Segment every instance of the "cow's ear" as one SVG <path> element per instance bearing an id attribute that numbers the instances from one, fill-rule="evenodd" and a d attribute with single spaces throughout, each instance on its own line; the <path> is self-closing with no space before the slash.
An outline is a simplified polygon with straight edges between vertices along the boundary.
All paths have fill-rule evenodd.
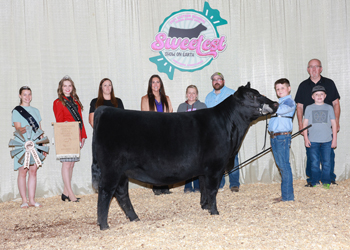
<path id="1" fill-rule="evenodd" d="M 246 86 L 245 87 L 250 89 L 250 82 L 247 82 Z"/>

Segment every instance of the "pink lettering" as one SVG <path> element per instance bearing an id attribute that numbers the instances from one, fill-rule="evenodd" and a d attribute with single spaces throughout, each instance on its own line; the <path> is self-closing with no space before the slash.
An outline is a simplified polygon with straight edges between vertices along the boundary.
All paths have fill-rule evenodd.
<path id="1" fill-rule="evenodd" d="M 221 38 L 220 36 L 219 46 L 218 44 L 218 49 L 219 51 L 223 51 L 226 47 L 226 44 L 224 44 L 225 42 L 225 38 L 227 37 L 223 36 Z"/>
<path id="2" fill-rule="evenodd" d="M 195 50 L 197 45 L 197 39 L 191 39 L 189 43 L 188 49 L 193 50 Z"/>
<path id="3" fill-rule="evenodd" d="M 210 50 L 211 46 L 211 41 L 210 40 L 206 40 L 203 42 L 202 49 L 205 50 Z"/>
<path id="4" fill-rule="evenodd" d="M 211 46 L 210 50 L 213 51 L 219 50 L 218 49 L 218 47 L 219 39 L 213 39 L 211 42 Z"/>
<path id="5" fill-rule="evenodd" d="M 212 55 L 215 59 L 217 56 L 217 52 L 214 52 L 202 53 L 200 44 L 202 44 L 203 39 L 203 35 L 201 35 L 198 40 L 198 45 L 196 49 L 196 51 L 197 55 L 201 56 L 205 56 Z M 204 50 L 205 52 L 205 49 L 203 49 Z M 203 46 L 201 47 L 203 48 Z M 210 40 L 209 41 L 210 43 Z"/>
<path id="6" fill-rule="evenodd" d="M 202 35 L 197 38 L 193 38 L 190 40 L 186 38 L 167 37 L 166 33 L 160 32 L 155 37 L 155 41 L 151 45 L 152 50 L 157 50 L 159 51 L 164 49 L 169 50 L 176 50 L 179 48 L 182 50 L 190 50 L 194 51 L 195 50 L 198 56 L 213 56 L 215 59 L 218 55 L 218 52 L 222 51 L 226 49 L 226 37 L 224 36 L 217 38 L 211 40 L 209 39 L 204 40 L 204 36 Z"/>
<path id="7" fill-rule="evenodd" d="M 179 46 L 181 42 L 181 39 L 177 39 L 175 36 L 174 38 L 170 39 L 172 38 L 167 38 L 166 41 L 165 45 L 165 49 L 169 49 L 176 50 Z"/>
<path id="8" fill-rule="evenodd" d="M 180 46 L 180 47 L 182 50 L 186 50 L 188 48 L 189 40 L 188 38 L 184 38 L 181 43 Z"/>
<path id="9" fill-rule="evenodd" d="M 152 50 L 162 50 L 164 46 L 164 41 L 166 40 L 167 36 L 165 33 L 158 33 L 155 38 L 156 42 L 155 40 L 151 45 Z"/>

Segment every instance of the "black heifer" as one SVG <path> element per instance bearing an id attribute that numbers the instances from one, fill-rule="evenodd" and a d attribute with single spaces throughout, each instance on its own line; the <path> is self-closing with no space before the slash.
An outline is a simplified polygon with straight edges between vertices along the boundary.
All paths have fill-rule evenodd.
<path id="1" fill-rule="evenodd" d="M 101 230 L 109 228 L 107 221 L 109 206 L 114 195 L 130 221 L 139 220 L 130 201 L 128 191 L 128 177 L 147 183 L 159 186 L 173 184 L 199 176 L 201 196 L 200 203 L 202 208 L 209 210 L 210 214 L 218 214 L 216 202 L 216 196 L 223 173 L 232 169 L 233 165 L 228 165 L 229 160 L 237 153 L 244 136 L 252 121 L 263 115 L 276 112 L 278 104 L 261 95 L 257 90 L 251 89 L 249 82 L 247 86 L 241 87 L 235 93 L 220 104 L 213 108 L 183 113 L 162 113 L 122 110 L 109 107 L 101 107 L 96 110 L 94 122 L 93 151 L 97 159 L 98 167 L 93 170 L 94 183 L 99 183 L 98 202 L 98 221 Z"/>

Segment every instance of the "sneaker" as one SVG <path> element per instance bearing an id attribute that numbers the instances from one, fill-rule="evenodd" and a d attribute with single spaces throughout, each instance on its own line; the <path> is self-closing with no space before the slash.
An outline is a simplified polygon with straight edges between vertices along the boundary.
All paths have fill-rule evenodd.
<path id="1" fill-rule="evenodd" d="M 237 186 L 233 186 L 229 189 L 233 192 L 239 192 L 239 187 Z"/>
<path id="2" fill-rule="evenodd" d="M 222 192 L 224 191 L 224 188 L 218 188 L 220 189 L 217 191 Z"/>
<path id="3" fill-rule="evenodd" d="M 305 186 L 306 187 L 313 187 L 313 185 L 312 184 L 308 182 Z"/>
<path id="4" fill-rule="evenodd" d="M 330 189 L 330 184 L 323 184 L 323 188 L 328 189 Z"/>
<path id="5" fill-rule="evenodd" d="M 282 197 L 277 197 L 279 198 L 275 198 L 273 199 L 274 203 L 277 203 L 282 201 Z"/>
<path id="6" fill-rule="evenodd" d="M 334 185 L 338 185 L 335 181 L 331 181 L 331 184 Z"/>

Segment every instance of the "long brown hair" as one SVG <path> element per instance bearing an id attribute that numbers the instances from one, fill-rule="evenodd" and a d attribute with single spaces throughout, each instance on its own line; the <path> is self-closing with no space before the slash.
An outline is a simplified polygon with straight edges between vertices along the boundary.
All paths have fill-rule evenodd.
<path id="1" fill-rule="evenodd" d="M 159 75 L 152 75 L 149 80 L 148 90 L 147 91 L 149 106 L 149 110 L 151 111 L 155 111 L 155 97 L 152 91 L 152 79 L 156 77 L 157 78 L 160 80 L 160 87 L 159 91 L 161 99 L 162 105 L 165 105 L 166 109 L 165 113 L 166 112 L 169 112 L 169 107 L 165 92 L 164 86 L 162 81 Z"/>
<path id="2" fill-rule="evenodd" d="M 117 108 L 118 106 L 118 102 L 114 94 L 114 91 L 112 81 L 108 78 L 103 78 L 100 83 L 99 86 L 98 97 L 96 103 L 95 108 L 99 108 L 98 107 L 103 105 L 104 100 L 105 100 L 103 96 L 102 86 L 104 82 L 108 80 L 109 82 L 110 80 L 112 89 L 111 87 L 110 99 L 112 104 Z"/>
<path id="3" fill-rule="evenodd" d="M 19 95 L 21 95 L 23 90 L 28 90 L 32 92 L 30 88 L 31 87 L 26 86 L 22 86 L 19 91 Z M 22 103 L 22 99 L 20 99 L 20 101 L 19 105 L 23 104 Z"/>
<path id="4" fill-rule="evenodd" d="M 78 95 L 76 93 L 76 89 L 73 80 L 67 75 L 60 80 L 57 91 L 58 95 L 58 99 L 60 100 L 64 107 L 65 105 L 66 107 L 64 100 L 64 96 L 65 96 L 62 89 L 64 80 L 65 81 L 70 81 L 72 85 L 71 97 L 76 101 L 77 101 L 81 108 L 81 110 L 83 110 L 83 106 L 79 99 Z"/>

